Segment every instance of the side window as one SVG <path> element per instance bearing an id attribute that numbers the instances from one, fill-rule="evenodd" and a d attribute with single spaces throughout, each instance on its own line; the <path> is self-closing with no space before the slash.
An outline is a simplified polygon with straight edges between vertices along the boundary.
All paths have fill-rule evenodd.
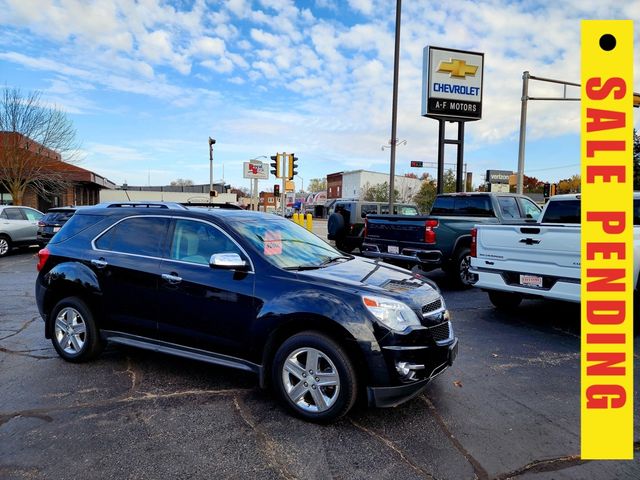
<path id="1" fill-rule="evenodd" d="M 553 200 L 548 204 L 542 221 L 545 223 L 580 223 L 581 216 L 580 213 L 580 200 L 569 200 L 553 201 Z"/>
<path id="2" fill-rule="evenodd" d="M 12 220 L 25 220 L 25 218 L 22 213 L 20 209 L 16 208 L 8 208 L 3 211 L 7 214 L 7 219 Z"/>
<path id="3" fill-rule="evenodd" d="M 522 209 L 524 213 L 524 217 L 527 218 L 537 219 L 539 217 L 541 210 L 534 202 L 528 199 L 524 198 L 519 198 Z"/>
<path id="4" fill-rule="evenodd" d="M 517 205 L 515 197 L 499 196 L 498 201 L 503 217 L 507 219 L 516 219 L 520 217 L 520 213 Z"/>
<path id="5" fill-rule="evenodd" d="M 0 212 L 0 219 L 8 219 L 8 217 L 6 213 L 6 210 L 2 210 L 4 211 Z"/>
<path id="6" fill-rule="evenodd" d="M 160 217 L 136 217 L 126 219 L 117 224 L 100 237 L 96 242 L 96 247 L 103 250 L 154 257 L 161 257 L 163 244 L 170 221 L 170 218 Z"/>
<path id="7" fill-rule="evenodd" d="M 23 208 L 21 209 L 23 213 L 29 221 L 36 221 L 40 220 L 43 216 L 44 215 L 35 210 L 27 208 Z"/>
<path id="8" fill-rule="evenodd" d="M 640 199 L 634 199 L 633 216 L 633 222 L 634 226 L 639 226 L 640 224 Z"/>
<path id="9" fill-rule="evenodd" d="M 176 260 L 204 265 L 208 265 L 211 255 L 218 253 L 236 253 L 243 256 L 237 245 L 218 229 L 208 224 L 196 221 L 180 219 L 176 221 L 169 255 L 171 259 Z"/>
<path id="10" fill-rule="evenodd" d="M 377 214 L 378 208 L 378 206 L 374 204 L 362 204 L 361 209 L 361 217 L 364 218 L 369 214 Z"/>

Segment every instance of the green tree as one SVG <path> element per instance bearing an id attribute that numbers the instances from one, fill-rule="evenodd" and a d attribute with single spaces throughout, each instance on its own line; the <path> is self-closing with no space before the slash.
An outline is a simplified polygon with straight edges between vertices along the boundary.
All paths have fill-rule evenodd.
<path id="1" fill-rule="evenodd" d="M 444 172 L 444 186 L 443 193 L 452 193 L 456 191 L 456 178 L 455 174 L 452 169 L 449 169 Z"/>
<path id="2" fill-rule="evenodd" d="M 634 128 L 633 139 L 633 185 L 634 191 L 640 191 L 640 136 Z"/>
<path id="3" fill-rule="evenodd" d="M 429 212 L 432 206 L 436 196 L 436 185 L 435 180 L 431 179 L 425 179 L 422 183 L 418 192 L 414 197 L 413 200 L 416 204 L 418 208 L 421 212 Z"/>
<path id="4" fill-rule="evenodd" d="M 324 191 L 326 191 L 327 187 L 326 178 L 311 178 L 307 187 L 309 192 L 312 193 L 316 193 Z"/>
<path id="5" fill-rule="evenodd" d="M 362 200 L 368 201 L 385 202 L 389 201 L 389 182 L 383 182 L 385 183 L 377 184 L 372 186 L 367 183 L 363 188 L 361 196 Z M 398 190 L 394 188 L 394 202 L 398 201 L 400 194 Z"/>

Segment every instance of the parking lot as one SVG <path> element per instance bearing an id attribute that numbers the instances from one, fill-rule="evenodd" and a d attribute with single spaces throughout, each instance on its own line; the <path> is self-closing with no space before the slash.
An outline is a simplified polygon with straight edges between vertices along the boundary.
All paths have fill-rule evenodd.
<path id="1" fill-rule="evenodd" d="M 0 262 L 0 479 L 145 478 L 404 478 L 451 479 L 623 479 L 640 478 L 640 461 L 612 462 L 580 461 L 579 360 L 579 310 L 577 306 L 525 300 L 516 315 L 496 312 L 483 291 L 451 289 L 440 271 L 427 274 L 441 286 L 460 341 L 459 356 L 452 368 L 436 379 L 421 396 L 394 409 L 355 408 L 346 418 L 326 427 L 307 423 L 288 415 L 270 391 L 259 390 L 256 378 L 249 374 L 159 354 L 110 346 L 97 361 L 81 365 L 61 361 L 45 336 L 34 298 L 35 250 L 13 253 Z M 634 396 L 636 426 L 640 417 L 637 392 Z M 636 385 L 640 366 L 637 354 L 634 360 Z"/>

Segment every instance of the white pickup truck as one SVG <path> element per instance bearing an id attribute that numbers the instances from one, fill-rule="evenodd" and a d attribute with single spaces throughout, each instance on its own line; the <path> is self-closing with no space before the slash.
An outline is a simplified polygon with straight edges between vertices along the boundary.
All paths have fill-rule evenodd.
<path id="1" fill-rule="evenodd" d="M 470 272 L 476 276 L 474 286 L 487 291 L 491 301 L 497 308 L 510 309 L 517 307 L 524 297 L 545 298 L 580 303 L 580 264 L 581 258 L 580 245 L 580 193 L 553 196 L 545 206 L 537 222 L 525 224 L 480 224 L 472 231 L 471 262 Z M 634 276 L 636 301 L 638 297 L 637 291 L 640 259 L 640 192 L 634 192 Z"/>

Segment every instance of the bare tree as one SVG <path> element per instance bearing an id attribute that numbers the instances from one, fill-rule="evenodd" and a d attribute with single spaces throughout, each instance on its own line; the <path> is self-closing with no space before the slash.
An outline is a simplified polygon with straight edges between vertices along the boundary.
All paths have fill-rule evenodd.
<path id="1" fill-rule="evenodd" d="M 68 163 L 72 163 L 78 160 L 78 147 L 76 143 L 76 132 L 72 123 L 61 110 L 47 106 L 42 102 L 40 92 L 34 92 L 24 96 L 19 89 L 4 88 L 0 97 L 0 184 L 12 195 L 14 204 L 21 205 L 25 191 L 29 188 L 33 189 L 37 194 L 46 197 L 57 194 L 65 190 L 72 183 L 65 179 L 65 171 L 61 159 Z"/>
<path id="2" fill-rule="evenodd" d="M 170 182 L 171 187 L 172 186 L 193 186 L 194 184 L 193 180 L 187 179 L 179 178 L 175 180 Z"/>

